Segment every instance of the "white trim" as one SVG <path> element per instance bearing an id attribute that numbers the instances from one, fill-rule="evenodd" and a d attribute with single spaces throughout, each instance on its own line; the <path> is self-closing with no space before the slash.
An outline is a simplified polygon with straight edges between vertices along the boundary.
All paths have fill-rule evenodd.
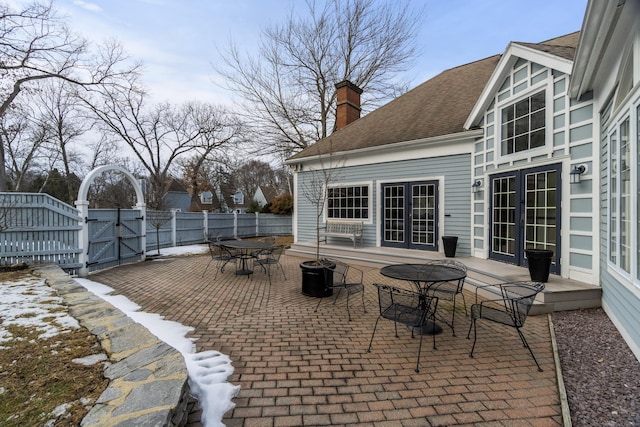
<path id="1" fill-rule="evenodd" d="M 511 42 L 502 56 L 491 77 L 482 92 L 464 125 L 464 129 L 470 129 L 479 123 L 488 107 L 491 103 L 507 75 L 512 71 L 513 66 L 519 58 L 542 65 L 550 69 L 554 69 L 566 74 L 571 73 L 572 61 L 516 43 Z"/>
<path id="2" fill-rule="evenodd" d="M 585 93 L 592 89 L 602 55 L 608 46 L 613 31 L 619 16 L 620 11 L 619 4 L 623 4 L 625 0 L 618 0 L 617 3 L 609 0 L 605 1 L 589 1 L 582 26 L 577 50 L 574 59 L 568 93 L 573 99 L 577 99 Z M 611 7 L 614 3 L 617 7 Z"/>

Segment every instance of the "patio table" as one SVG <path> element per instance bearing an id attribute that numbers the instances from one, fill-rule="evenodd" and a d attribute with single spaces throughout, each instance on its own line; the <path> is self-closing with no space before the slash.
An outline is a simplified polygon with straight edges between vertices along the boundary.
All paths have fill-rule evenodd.
<path id="1" fill-rule="evenodd" d="M 251 251 L 260 250 L 264 250 L 273 248 L 274 244 L 253 240 L 244 240 L 241 239 L 237 240 L 226 240 L 219 243 L 223 246 L 240 252 L 240 268 L 236 267 L 235 275 L 250 275 L 254 272 L 247 264 L 247 260 L 248 260 L 254 257 L 250 253 Z"/>
<path id="2" fill-rule="evenodd" d="M 389 265 L 381 268 L 380 273 L 385 276 L 393 279 L 411 282 L 421 295 L 426 296 L 430 287 L 443 282 L 456 281 L 466 278 L 465 271 L 440 264 L 426 262 L 421 264 L 401 264 Z M 426 334 L 438 334 L 442 332 L 442 327 L 432 321 L 426 324 L 419 333 Z"/>

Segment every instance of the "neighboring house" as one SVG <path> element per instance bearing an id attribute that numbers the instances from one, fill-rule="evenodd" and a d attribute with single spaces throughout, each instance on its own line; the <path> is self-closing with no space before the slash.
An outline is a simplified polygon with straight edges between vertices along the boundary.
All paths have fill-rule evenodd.
<path id="1" fill-rule="evenodd" d="M 635 353 L 640 359 L 640 330 L 634 320 L 640 317 L 640 230 L 638 193 L 640 189 L 638 136 L 640 132 L 640 6 L 639 0 L 616 1 L 590 0 L 582 31 L 539 43 L 511 42 L 502 54 L 447 70 L 366 116 L 358 119 L 360 90 L 348 82 L 338 83 L 337 132 L 286 160 L 295 172 L 294 242 L 306 242 L 315 240 L 315 208 L 302 194 L 321 169 L 334 171 L 325 189 L 327 197 L 322 220 L 362 221 L 364 246 L 442 251 L 441 236 L 458 235 L 458 255 L 498 260 L 525 267 L 525 248 L 553 249 L 552 272 L 563 277 L 603 286 L 603 306 Z"/>
<path id="2" fill-rule="evenodd" d="M 282 192 L 272 186 L 259 186 L 256 191 L 253 197 L 253 201 L 258 202 L 261 208 L 272 202 L 275 198 L 279 196 Z"/>
<path id="3" fill-rule="evenodd" d="M 163 210 L 167 210 L 178 209 L 183 212 L 187 212 L 190 211 L 192 200 L 191 196 L 182 183 L 172 178 L 167 191 L 163 197 Z"/>

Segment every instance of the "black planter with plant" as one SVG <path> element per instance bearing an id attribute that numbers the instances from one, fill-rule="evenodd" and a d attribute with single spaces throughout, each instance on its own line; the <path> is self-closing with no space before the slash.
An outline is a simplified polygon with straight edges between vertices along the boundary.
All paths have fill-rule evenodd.
<path id="1" fill-rule="evenodd" d="M 315 261 L 315 260 L 301 262 L 300 266 L 302 273 L 302 293 L 307 296 L 322 298 L 330 296 L 334 293 L 330 286 L 333 282 L 333 272 L 331 269 L 336 265 L 324 260 Z"/>

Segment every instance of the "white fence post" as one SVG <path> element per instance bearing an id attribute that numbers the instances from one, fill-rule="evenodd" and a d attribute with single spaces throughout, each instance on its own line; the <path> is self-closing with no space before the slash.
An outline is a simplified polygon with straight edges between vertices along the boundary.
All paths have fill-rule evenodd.
<path id="1" fill-rule="evenodd" d="M 207 242 L 209 239 L 208 228 L 208 213 L 207 209 L 202 211 L 203 215 L 203 237 L 205 242 Z"/>
<path id="2" fill-rule="evenodd" d="M 75 204 L 80 216 L 79 221 L 81 228 L 79 231 L 79 240 L 78 240 L 80 252 L 78 258 L 81 265 L 78 271 L 79 277 L 86 277 L 88 274 L 88 260 L 89 256 L 88 252 L 89 248 L 89 226 L 87 221 L 88 217 L 88 210 L 89 202 L 86 200 L 77 200 Z"/>
<path id="3" fill-rule="evenodd" d="M 176 247 L 177 245 L 177 223 L 176 219 L 177 213 L 180 209 L 171 209 L 171 216 L 172 214 L 171 223 L 171 233 L 172 247 Z"/>
<path id="4" fill-rule="evenodd" d="M 237 211 L 234 211 L 233 214 L 234 215 L 233 234 L 234 238 L 238 239 L 238 215 Z"/>
<path id="5" fill-rule="evenodd" d="M 255 234 L 256 236 L 260 236 L 259 218 L 259 212 L 255 212 Z"/>

